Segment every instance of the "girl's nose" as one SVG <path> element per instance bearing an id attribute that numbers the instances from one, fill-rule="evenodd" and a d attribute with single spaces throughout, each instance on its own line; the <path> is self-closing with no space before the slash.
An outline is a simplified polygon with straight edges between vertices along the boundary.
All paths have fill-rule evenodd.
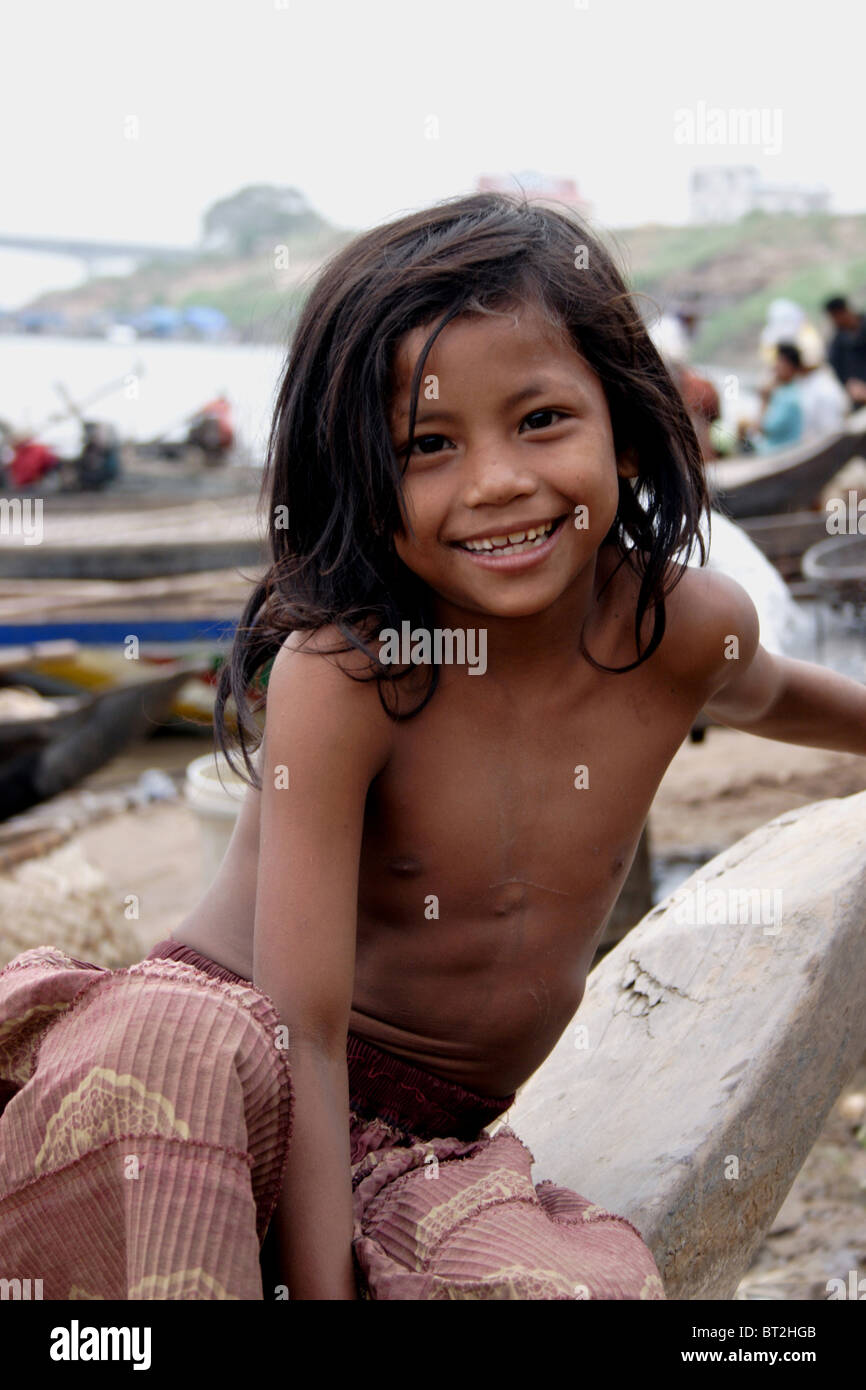
<path id="1" fill-rule="evenodd" d="M 537 489 L 537 480 L 524 462 L 510 458 L 507 449 L 503 447 L 467 456 L 464 463 L 464 504 L 471 507 L 487 504 L 500 504 L 516 496 L 530 495 Z"/>

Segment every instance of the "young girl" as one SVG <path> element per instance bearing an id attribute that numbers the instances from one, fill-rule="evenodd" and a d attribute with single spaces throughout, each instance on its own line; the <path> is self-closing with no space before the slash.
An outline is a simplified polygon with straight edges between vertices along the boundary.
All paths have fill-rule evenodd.
<path id="1" fill-rule="evenodd" d="M 507 1126 L 485 1132 L 548 1054 L 578 1008 L 598 940 L 624 880 L 660 779 L 701 709 L 731 727 L 795 743 L 866 753 L 866 691 L 827 670 L 765 653 L 753 604 L 737 583 L 683 565 L 707 503 L 699 450 L 687 413 L 606 250 L 571 215 L 496 194 L 450 200 L 359 237 L 326 265 L 303 310 L 281 384 L 269 448 L 271 568 L 249 600 L 218 697 L 218 730 L 226 751 L 225 701 L 235 698 L 250 789 L 220 873 L 200 905 L 148 961 L 110 978 L 137 981 L 135 1066 L 123 1051 L 131 1004 L 110 1055 L 112 1075 L 126 1065 L 150 1097 L 151 1130 L 165 1136 L 170 1105 L 175 1145 L 196 1142 L 215 1154 L 245 1147 L 253 1184 L 181 1182 L 163 1160 L 158 1195 L 127 1241 L 150 1251 L 130 1296 L 262 1297 L 237 1250 L 273 1218 L 279 1274 L 270 1278 L 292 1298 L 663 1298 L 654 1259 L 630 1223 L 551 1182 L 531 1183 L 529 1154 Z M 251 1009 L 277 1046 L 223 1076 L 228 1024 L 195 1033 L 189 1006 L 172 1008 L 173 989 L 206 1011 Z M 271 658 L 262 746 L 245 691 Z M 170 1060 L 152 1061 L 170 1019 L 180 1034 Z M 108 1034 L 90 1028 L 90 1071 Z M 221 1241 L 202 1255 L 203 1230 L 219 1228 Z"/>

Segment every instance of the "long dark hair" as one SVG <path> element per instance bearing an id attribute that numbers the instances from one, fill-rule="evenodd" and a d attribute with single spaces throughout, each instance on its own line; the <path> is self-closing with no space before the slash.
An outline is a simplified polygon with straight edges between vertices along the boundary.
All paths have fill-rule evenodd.
<path id="1" fill-rule="evenodd" d="M 596 667 L 626 672 L 649 658 L 665 631 L 665 597 L 683 574 L 674 557 L 697 544 L 706 560 L 699 519 L 708 502 L 700 448 L 686 408 L 611 255 L 575 214 L 511 195 L 486 193 L 450 199 L 360 235 L 326 262 L 303 308 L 281 378 L 269 437 L 263 491 L 268 507 L 270 567 L 251 593 L 218 685 L 214 719 L 218 746 L 234 764 L 225 706 L 231 695 L 237 708 L 237 740 L 250 781 L 260 786 L 249 752 L 260 736 L 249 694 L 251 684 L 293 631 L 334 627 L 345 641 L 333 651 L 363 651 L 385 707 L 395 719 L 418 714 L 436 690 L 438 671 L 432 664 L 424 698 L 403 714 L 396 708 L 395 683 L 409 672 L 380 664 L 369 634 L 409 619 L 414 625 L 431 626 L 431 594 L 397 557 L 394 532 L 406 525 L 402 496 L 403 473 L 413 446 L 417 400 L 427 355 L 439 332 L 457 315 L 535 301 L 563 329 L 603 384 L 617 450 L 635 450 L 639 477 L 620 480 L 618 513 L 606 539 L 634 564 L 641 578 L 634 623 L 637 660 L 621 668 Z M 435 321 L 413 372 L 408 448 L 402 463 L 394 452 L 388 421 L 396 346 L 408 331 Z M 641 651 L 642 622 L 653 609 L 652 636 Z"/>

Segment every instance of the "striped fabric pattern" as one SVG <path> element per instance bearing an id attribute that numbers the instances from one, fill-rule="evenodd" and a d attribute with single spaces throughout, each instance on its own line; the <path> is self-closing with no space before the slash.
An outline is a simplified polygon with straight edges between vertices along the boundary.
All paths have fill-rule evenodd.
<path id="1" fill-rule="evenodd" d="M 123 970 L 106 970 L 48 946 L 25 951 L 0 973 L 0 1275 L 8 1279 L 42 1279 L 44 1298 L 57 1300 L 274 1299 L 287 1291 L 263 1287 L 260 1254 L 290 1156 L 293 1113 L 290 1053 L 276 1044 L 280 1023 L 272 1002 L 248 982 L 222 969 L 158 956 Z M 477 1097 L 436 1077 L 430 1115 L 453 1114 L 462 1135 L 439 1135 L 420 1122 L 424 1073 L 365 1043 L 352 1060 L 351 1160 L 355 1210 L 354 1250 L 359 1296 L 365 1299 L 636 1299 L 665 1297 L 658 1270 L 639 1234 L 629 1223 L 553 1182 L 532 1183 L 532 1155 L 506 1125 L 491 1136 L 479 1126 L 466 1138 L 466 1120 Z"/>

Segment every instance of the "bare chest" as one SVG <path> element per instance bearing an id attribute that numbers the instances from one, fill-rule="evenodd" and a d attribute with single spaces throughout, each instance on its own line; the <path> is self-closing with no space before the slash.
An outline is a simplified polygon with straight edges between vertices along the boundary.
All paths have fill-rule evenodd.
<path id="1" fill-rule="evenodd" d="M 574 920 L 576 910 L 589 923 L 603 908 L 606 913 L 622 883 L 660 778 L 688 729 L 693 711 L 673 705 L 661 717 L 644 681 L 614 692 L 607 682 L 576 708 L 554 701 L 535 712 L 494 703 L 468 711 L 435 707 L 436 697 L 418 720 L 405 725 L 388 768 L 370 791 L 359 890 L 373 912 L 410 922 L 432 901 L 442 912 L 461 920 L 504 919 L 535 905 L 551 919 Z"/>

